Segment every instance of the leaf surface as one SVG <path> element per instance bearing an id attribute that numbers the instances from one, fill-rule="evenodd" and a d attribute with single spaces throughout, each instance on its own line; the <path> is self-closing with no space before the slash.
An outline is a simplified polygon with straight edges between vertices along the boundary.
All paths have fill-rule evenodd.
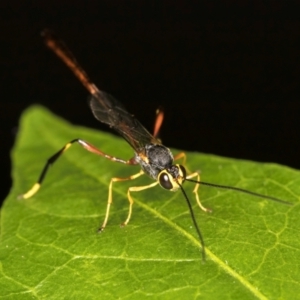
<path id="1" fill-rule="evenodd" d="M 128 210 L 127 187 L 149 184 L 152 180 L 145 176 L 130 182 L 116 182 L 113 187 L 113 203 L 107 227 L 103 233 L 97 235 L 97 230 L 105 216 L 109 180 L 113 177 L 126 177 L 139 171 L 139 167 L 117 164 L 88 152 L 76 144 L 63 154 L 49 171 L 41 188 L 34 196 L 28 199 L 18 200 L 17 196 L 27 191 L 37 179 L 47 159 L 72 139 L 79 137 L 95 145 L 106 153 L 128 160 L 133 154 L 132 149 L 123 140 L 112 135 L 81 127 L 73 126 L 41 107 L 35 105 L 26 111 L 21 120 L 19 135 L 12 153 L 13 161 L 13 187 L 1 210 L 0 279 L 0 299 L 138 299 L 148 297 L 165 299 L 300 299 L 300 274 L 299 265 L 300 253 L 299 230 L 300 226 L 299 209 L 300 180 L 299 171 L 274 164 L 265 164 L 225 158 L 200 153 L 187 153 L 187 168 L 201 172 L 201 177 L 204 181 L 240 187 L 267 195 L 271 195 L 292 202 L 293 207 L 231 191 L 226 191 L 200 186 L 200 197 L 203 205 L 212 209 L 213 213 L 205 213 L 198 208 L 193 193 L 193 184 L 186 182 L 184 187 L 193 205 L 196 218 L 205 240 L 207 257 L 206 263 L 202 262 L 200 245 L 181 191 L 173 193 L 158 187 L 132 194 L 134 199 L 133 214 L 128 226 L 120 228 L 120 224 L 126 219 Z"/>

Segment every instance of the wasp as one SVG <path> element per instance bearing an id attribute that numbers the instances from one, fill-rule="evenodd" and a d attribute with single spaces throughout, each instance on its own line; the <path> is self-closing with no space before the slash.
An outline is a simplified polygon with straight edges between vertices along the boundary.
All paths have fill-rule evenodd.
<path id="1" fill-rule="evenodd" d="M 98 231 L 102 232 L 107 224 L 113 197 L 112 198 L 113 184 L 116 182 L 133 180 L 145 174 L 155 181 L 145 186 L 137 186 L 129 187 L 127 193 L 129 204 L 128 214 L 126 220 L 120 225 L 124 226 L 128 224 L 132 214 L 133 200 L 131 193 L 148 189 L 158 185 L 167 190 L 174 192 L 180 190 L 184 197 L 187 203 L 194 226 L 198 235 L 201 246 L 203 260 L 205 260 L 205 245 L 203 237 L 195 218 L 191 203 L 183 187 L 184 182 L 188 181 L 195 184 L 193 192 L 195 195 L 197 203 L 202 210 L 206 212 L 212 211 L 202 205 L 198 193 L 199 185 L 201 184 L 218 188 L 229 189 L 245 193 L 281 203 L 291 205 L 289 202 L 270 196 L 260 194 L 247 190 L 236 187 L 222 185 L 200 181 L 200 176 L 199 172 L 188 172 L 185 166 L 186 156 L 184 151 L 174 156 L 168 148 L 164 146 L 158 136 L 159 131 L 163 121 L 164 114 L 161 109 L 157 113 L 153 135 L 131 114 L 126 110 L 124 106 L 111 95 L 98 89 L 96 85 L 90 80 L 86 73 L 64 43 L 60 40 L 56 38 L 52 32 L 48 30 L 43 30 L 42 35 L 46 44 L 70 69 L 83 85 L 90 92 L 89 104 L 94 117 L 101 122 L 106 124 L 122 136 L 133 149 L 134 155 L 131 159 L 126 160 L 107 154 L 88 142 L 81 139 L 75 139 L 69 142 L 61 149 L 48 159 L 37 181 L 29 191 L 18 197 L 25 199 L 32 197 L 39 189 L 50 166 L 68 149 L 76 142 L 86 150 L 109 160 L 127 165 L 140 165 L 141 169 L 138 173 L 125 178 L 113 177 L 110 181 L 108 191 L 108 198 L 105 216 L 102 224 Z M 182 158 L 183 164 L 175 164 L 173 163 Z"/>

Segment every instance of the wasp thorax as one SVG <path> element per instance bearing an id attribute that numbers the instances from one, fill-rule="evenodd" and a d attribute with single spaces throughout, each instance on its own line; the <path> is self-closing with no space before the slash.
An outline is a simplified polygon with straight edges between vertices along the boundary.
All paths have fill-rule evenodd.
<path id="1" fill-rule="evenodd" d="M 155 166 L 164 168 L 168 166 L 172 166 L 173 160 L 173 156 L 169 149 L 162 145 L 157 145 L 149 144 L 145 146 L 146 152 L 146 154 L 149 160 L 149 163 Z"/>

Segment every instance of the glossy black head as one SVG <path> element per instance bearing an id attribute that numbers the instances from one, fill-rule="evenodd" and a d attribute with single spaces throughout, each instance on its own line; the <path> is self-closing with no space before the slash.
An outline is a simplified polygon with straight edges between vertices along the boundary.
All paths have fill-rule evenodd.
<path id="1" fill-rule="evenodd" d="M 185 181 L 186 177 L 186 171 L 185 169 L 182 165 L 176 164 L 161 171 L 158 176 L 158 180 L 160 185 L 164 188 L 171 191 L 175 191 L 179 189 L 180 185 Z"/>

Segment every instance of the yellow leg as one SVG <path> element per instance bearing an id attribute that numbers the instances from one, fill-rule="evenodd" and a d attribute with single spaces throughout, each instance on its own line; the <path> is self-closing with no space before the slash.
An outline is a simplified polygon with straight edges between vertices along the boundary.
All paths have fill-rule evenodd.
<path id="1" fill-rule="evenodd" d="M 98 232 L 99 232 L 103 231 L 106 226 L 108 220 L 110 209 L 110 207 L 112 203 L 112 187 L 114 182 L 126 181 L 135 179 L 144 174 L 144 173 L 141 169 L 140 172 L 131 176 L 124 178 L 112 178 L 109 185 L 108 201 L 107 204 L 106 212 L 104 221 L 102 225 L 99 229 Z M 129 208 L 130 210 L 132 209 L 130 208 Z M 129 201 L 131 201 L 130 199 Z M 131 212 L 130 213 L 131 215 Z"/>
<path id="2" fill-rule="evenodd" d="M 201 203 L 198 193 L 199 186 L 200 184 L 198 183 L 197 182 L 193 191 L 194 194 L 195 192 L 196 199 L 199 206 L 203 211 L 208 212 L 212 212 L 212 210 L 203 206 Z M 200 174 L 197 172 L 195 172 L 191 174 L 186 177 L 188 179 L 192 178 L 197 177 L 197 181 L 201 182 L 200 181 Z"/>
<path id="3" fill-rule="evenodd" d="M 182 163 L 185 167 L 186 161 L 186 154 L 183 152 L 179 153 L 178 154 L 174 156 L 174 160 L 177 160 L 182 159 Z"/>
<path id="4" fill-rule="evenodd" d="M 40 188 L 42 182 L 47 172 L 50 165 L 54 162 L 55 162 L 58 157 L 67 150 L 69 149 L 73 142 L 72 140 L 71 142 L 67 143 L 64 147 L 48 159 L 48 160 L 42 171 L 42 172 L 38 180 L 39 181 L 35 183 L 30 190 L 23 194 L 18 196 L 18 199 L 27 199 L 33 196 Z"/>
<path id="5" fill-rule="evenodd" d="M 185 168 L 188 174 L 192 173 L 191 172 L 189 169 L 188 167 L 187 169 L 186 162 L 186 154 L 183 152 L 181 152 L 174 156 L 174 160 L 178 160 L 182 159 L 182 164 Z"/>
<path id="6" fill-rule="evenodd" d="M 39 184 L 41 183 L 35 183 L 31 189 L 27 192 L 24 194 L 18 196 L 18 199 L 27 199 L 34 195 L 39 189 L 41 185 Z"/>
<path id="7" fill-rule="evenodd" d="M 96 148 L 96 147 L 89 143 L 83 140 L 79 139 L 74 139 L 68 143 L 62 148 L 48 159 L 39 177 L 37 182 L 34 184 L 30 190 L 23 194 L 18 196 L 19 199 L 26 199 L 32 197 L 39 189 L 47 173 L 50 166 L 67 150 L 75 143 L 77 143 L 81 146 L 86 150 L 93 153 L 115 162 L 124 163 L 124 164 L 133 165 L 137 164 L 137 163 L 134 158 L 131 159 L 126 161 L 116 157 L 112 156 L 109 155 Z"/>
<path id="8" fill-rule="evenodd" d="M 131 217 L 132 211 L 132 206 L 134 202 L 130 194 L 130 192 L 136 192 L 151 188 L 157 185 L 158 183 L 158 181 L 154 182 L 153 183 L 146 186 L 135 187 L 131 187 L 129 188 L 127 193 L 129 204 L 129 211 L 128 216 L 124 223 L 120 224 L 123 226 L 126 226 L 128 223 Z"/>

